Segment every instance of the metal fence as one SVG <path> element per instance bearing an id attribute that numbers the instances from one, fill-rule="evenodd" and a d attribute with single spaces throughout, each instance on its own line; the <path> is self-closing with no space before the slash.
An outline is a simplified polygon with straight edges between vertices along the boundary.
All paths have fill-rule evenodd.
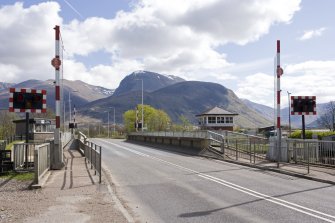
<path id="1" fill-rule="evenodd" d="M 160 131 L 156 132 L 133 132 L 129 134 L 131 135 L 150 136 L 156 136 L 169 137 L 173 137 L 190 138 L 208 138 L 208 131 L 181 131 L 177 132 L 169 131 Z"/>
<path id="2" fill-rule="evenodd" d="M 63 132 L 61 135 L 61 139 L 63 147 L 64 147 L 70 142 L 73 137 L 72 138 L 72 133 L 70 132 Z"/>
<path id="3" fill-rule="evenodd" d="M 99 183 L 101 183 L 102 173 L 102 164 L 101 166 L 102 158 L 102 151 L 101 146 L 98 145 L 93 143 L 93 142 L 88 141 L 88 139 L 84 134 L 80 132 L 78 136 L 79 146 L 80 150 L 82 150 L 84 154 L 85 158 L 85 162 L 87 161 L 90 165 L 92 170 L 94 167 L 95 175 L 98 173 L 99 177 Z"/>
<path id="4" fill-rule="evenodd" d="M 12 155 L 10 150 L 0 150 L 0 173 L 6 172 L 12 170 L 13 168 L 13 162 L 12 164 L 11 159 Z"/>
<path id="5" fill-rule="evenodd" d="M 51 143 L 53 139 L 48 139 L 46 143 L 40 144 L 42 143 L 16 143 L 14 144 L 13 153 L 13 168 L 15 171 L 22 170 L 35 170 L 34 166 L 39 162 L 39 163 L 43 162 L 51 164 L 50 163 L 50 143 Z M 41 145 L 45 146 L 47 143 L 49 146 L 49 152 L 47 156 L 42 154 L 39 159 L 35 162 L 34 156 L 34 152 L 37 147 L 39 149 Z M 62 140 L 62 145 L 65 146 L 71 139 L 71 133 L 67 132 L 63 132 L 61 140 Z"/>
<path id="6" fill-rule="evenodd" d="M 39 145 L 35 145 L 34 156 L 34 163 L 35 179 L 34 177 L 35 184 L 39 184 L 39 183 L 41 179 L 50 168 L 50 143 L 46 143 Z"/>
<path id="7" fill-rule="evenodd" d="M 17 143 L 15 144 L 14 145 L 14 150 L 13 154 L 14 160 L 14 167 L 13 165 L 14 170 L 23 170 L 21 169 L 30 170 L 34 170 L 34 154 L 35 144 L 33 143 Z"/>
<path id="8" fill-rule="evenodd" d="M 0 150 L 5 150 L 6 146 L 11 143 L 17 140 L 25 140 L 25 136 L 21 136 L 23 135 L 19 136 L 13 136 L 7 137 L 1 140 L 0 141 Z"/>
<path id="9" fill-rule="evenodd" d="M 318 165 L 330 166 L 335 167 L 335 142 L 333 141 L 311 140 L 289 139 L 287 140 L 288 156 L 288 160 L 291 162 Z"/>
<path id="10" fill-rule="evenodd" d="M 255 163 L 258 161 L 263 161 L 266 159 L 266 155 L 269 149 L 269 140 L 266 138 L 250 135 L 228 131 L 208 131 L 208 137 L 210 141 L 210 147 L 219 151 L 228 157 L 233 159 L 238 160 L 239 158 L 249 160 L 251 164 L 252 162 Z"/>

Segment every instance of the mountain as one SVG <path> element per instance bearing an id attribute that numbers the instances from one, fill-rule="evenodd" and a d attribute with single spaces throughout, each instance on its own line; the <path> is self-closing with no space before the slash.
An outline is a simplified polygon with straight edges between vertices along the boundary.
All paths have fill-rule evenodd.
<path id="1" fill-rule="evenodd" d="M 246 99 L 241 99 L 245 105 L 246 105 L 250 108 L 254 110 L 260 114 L 264 117 L 269 120 L 273 120 L 274 114 L 274 109 L 268 106 L 256 103 Z"/>
<path id="2" fill-rule="evenodd" d="M 14 85 L 14 83 L 12 83 L 0 82 L 0 91 L 6 89 L 7 89 Z"/>
<path id="3" fill-rule="evenodd" d="M 173 122 L 180 122 L 179 118 L 182 114 L 189 119 L 193 124 L 197 123 L 196 115 L 206 110 L 215 106 L 221 107 L 228 111 L 239 114 L 236 119 L 236 123 L 240 126 L 254 128 L 260 126 L 270 125 L 272 123 L 253 110 L 248 107 L 230 90 L 221 85 L 215 83 L 195 81 L 183 81 L 160 89 L 152 92 L 144 92 L 144 104 L 147 104 L 156 108 L 164 110 L 171 118 Z M 102 119 L 105 123 L 107 120 L 107 111 L 114 107 L 116 111 L 116 122 L 122 122 L 122 114 L 129 109 L 134 109 L 136 105 L 141 103 L 141 91 L 130 91 L 120 95 L 114 94 L 112 96 L 89 103 L 83 108 L 79 112 L 81 115 L 93 117 L 97 119 Z"/>
<path id="4" fill-rule="evenodd" d="M 84 82 L 80 81 L 75 81 L 63 80 L 63 93 L 64 103 L 67 110 L 68 106 L 69 97 L 70 95 L 71 104 L 71 108 L 74 104 L 78 107 L 82 106 L 92 101 L 107 97 L 113 94 L 113 90 L 107 89 L 102 87 L 90 85 Z M 53 80 L 48 80 L 44 81 L 38 80 L 28 80 L 21 83 L 15 84 L 9 87 L 19 88 L 43 89 L 47 91 L 47 107 L 50 108 L 55 109 L 55 88 Z M 0 90 L 0 108 L 8 108 L 9 93 L 8 86 L 7 88 Z"/>
<path id="5" fill-rule="evenodd" d="M 126 93 L 133 91 L 142 91 L 142 79 L 143 81 L 143 91 L 150 92 L 157 90 L 176 83 L 186 81 L 183 79 L 175 76 L 169 75 L 164 75 L 152 72 L 146 71 L 135 71 L 129 75 L 124 78 L 120 83 L 119 87 L 115 90 L 114 95 L 119 96 Z"/>
<path id="6" fill-rule="evenodd" d="M 256 111 L 266 118 L 273 121 L 274 119 L 274 115 L 276 115 L 275 110 L 271 107 L 260 104 L 250 101 L 246 99 L 242 99 L 245 104 L 252 109 Z M 317 115 L 306 115 L 305 118 L 306 127 L 309 128 L 319 128 L 323 127 L 319 125 L 317 121 L 318 117 L 326 112 L 326 109 L 328 105 L 329 107 L 329 103 L 317 103 L 316 107 Z M 302 120 L 301 116 L 297 115 L 292 115 L 290 116 L 291 120 L 291 126 L 294 128 L 301 128 L 302 124 Z M 281 109 L 281 120 L 283 125 L 288 125 L 289 123 L 289 107 L 285 107 Z"/>

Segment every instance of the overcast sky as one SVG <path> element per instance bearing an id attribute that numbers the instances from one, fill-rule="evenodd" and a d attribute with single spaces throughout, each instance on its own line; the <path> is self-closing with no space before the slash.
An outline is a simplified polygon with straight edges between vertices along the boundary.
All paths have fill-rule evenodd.
<path id="1" fill-rule="evenodd" d="M 136 70 L 145 70 L 179 76 L 188 80 L 198 80 L 218 83 L 233 90 L 240 98 L 245 98 L 258 103 L 273 106 L 274 78 L 274 59 L 276 51 L 276 40 L 281 39 L 281 63 L 285 73 L 281 78 L 283 105 L 287 107 L 287 90 L 294 95 L 317 95 L 317 102 L 327 102 L 334 99 L 335 91 L 334 83 L 335 77 L 335 46 L 333 42 L 335 38 L 335 1 L 331 0 L 205 0 L 140 0 L 136 1 L 122 0 L 68 0 L 46 1 L 37 0 L 21 1 L 1 0 L 0 5 L 0 81 L 15 83 L 30 79 L 46 80 L 55 78 L 54 71 L 49 62 L 54 56 L 54 25 L 60 25 L 63 48 L 64 79 L 81 80 L 91 84 L 115 89 L 125 76 Z"/>

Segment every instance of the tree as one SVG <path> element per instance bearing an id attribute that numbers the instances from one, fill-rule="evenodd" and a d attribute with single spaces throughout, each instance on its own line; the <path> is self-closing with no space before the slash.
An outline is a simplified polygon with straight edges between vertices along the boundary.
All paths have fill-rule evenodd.
<path id="1" fill-rule="evenodd" d="M 332 101 L 331 101 L 326 105 L 325 109 L 325 113 L 320 116 L 317 121 L 318 121 L 319 125 L 320 125 L 327 128 L 331 131 L 335 131 L 335 119 L 334 121 L 335 115 L 335 103 Z"/>
<path id="2" fill-rule="evenodd" d="M 12 122 L 17 118 L 17 114 L 15 113 L 10 112 L 6 111 L 1 111 L 0 114 L 0 139 L 4 139 L 13 136 L 15 133 L 15 124 Z"/>
<path id="3" fill-rule="evenodd" d="M 183 115 L 179 116 L 180 121 L 181 120 L 183 128 L 183 130 L 187 130 L 186 131 L 191 129 L 192 126 L 189 120 Z"/>
<path id="4" fill-rule="evenodd" d="M 163 110 L 159 110 L 152 107 L 148 105 L 144 105 L 143 107 L 144 119 L 144 126 L 142 127 L 146 127 L 148 131 L 162 131 L 167 129 L 171 122 L 170 118 Z M 125 128 L 127 132 L 133 132 L 135 131 L 136 111 L 137 110 L 127 110 L 123 115 Z M 142 121 L 142 105 L 138 105 L 137 107 L 138 113 L 138 121 Z"/>

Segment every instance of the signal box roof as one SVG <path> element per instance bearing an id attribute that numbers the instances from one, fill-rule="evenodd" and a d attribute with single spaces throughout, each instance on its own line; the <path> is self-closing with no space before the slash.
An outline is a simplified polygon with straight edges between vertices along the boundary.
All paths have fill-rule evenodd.
<path id="1" fill-rule="evenodd" d="M 239 114 L 233 113 L 232 113 L 223 109 L 219 107 L 215 106 L 216 107 L 207 110 L 198 115 L 196 115 L 197 117 L 199 116 L 203 116 L 220 115 L 226 115 L 235 116 Z"/>

